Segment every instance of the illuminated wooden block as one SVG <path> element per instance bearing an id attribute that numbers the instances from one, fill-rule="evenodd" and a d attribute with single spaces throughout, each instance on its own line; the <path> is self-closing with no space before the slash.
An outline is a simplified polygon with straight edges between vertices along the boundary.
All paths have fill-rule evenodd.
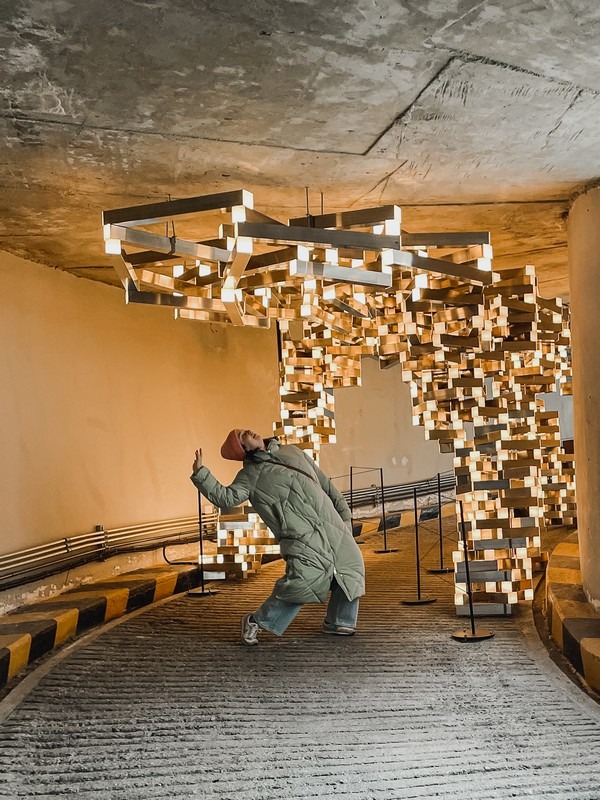
<path id="1" fill-rule="evenodd" d="M 251 194 L 241 191 L 104 212 L 106 246 L 123 259 L 117 270 L 129 301 L 166 307 L 182 318 L 264 327 L 277 318 L 280 335 L 281 413 L 273 431 L 318 459 L 321 446 L 335 442 L 334 389 L 361 385 L 360 357 L 375 354 L 383 368 L 400 362 L 403 380 L 410 383 L 414 423 L 423 426 L 426 439 L 438 441 L 441 450 L 455 453 L 457 493 L 467 517 L 468 551 L 482 565 L 477 588 L 478 604 L 501 609 L 530 595 L 524 559 L 539 558 L 539 526 L 575 520 L 574 461 L 561 452 L 558 419 L 540 405 L 538 395 L 557 386 L 564 395 L 572 392 L 568 306 L 539 297 L 535 269 L 530 265 L 494 271 L 488 233 L 414 233 L 400 230 L 401 212 L 396 205 L 292 219 L 286 225 L 255 210 Z M 260 555 L 256 548 L 269 547 L 259 535 L 252 545 L 246 524 L 226 524 L 222 557 Z M 165 237 L 164 222 L 185 214 L 187 234 L 196 219 L 218 211 L 221 223 L 211 236 Z M 457 568 L 464 557 L 459 547 Z"/>

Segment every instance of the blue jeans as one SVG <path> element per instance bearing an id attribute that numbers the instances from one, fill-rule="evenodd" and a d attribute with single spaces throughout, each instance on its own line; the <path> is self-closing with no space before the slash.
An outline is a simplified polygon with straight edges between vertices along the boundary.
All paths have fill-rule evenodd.
<path id="1" fill-rule="evenodd" d="M 282 635 L 301 609 L 303 604 L 289 602 L 276 598 L 275 591 L 265 600 L 258 610 L 251 615 L 259 627 L 278 636 Z M 326 621 L 333 625 L 355 628 L 357 620 L 359 605 L 359 598 L 349 601 L 343 591 L 334 579 L 332 583 L 331 593 L 327 608 Z"/>

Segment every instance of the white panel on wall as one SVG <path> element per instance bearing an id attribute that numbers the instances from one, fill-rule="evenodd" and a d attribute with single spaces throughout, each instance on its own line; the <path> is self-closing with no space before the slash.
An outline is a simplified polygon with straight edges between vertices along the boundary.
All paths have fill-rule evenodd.
<path id="1" fill-rule="evenodd" d="M 544 400 L 546 411 L 559 411 L 560 436 L 562 441 L 573 439 L 574 434 L 573 413 L 573 395 L 562 396 L 557 392 L 541 394 L 538 396 Z"/>

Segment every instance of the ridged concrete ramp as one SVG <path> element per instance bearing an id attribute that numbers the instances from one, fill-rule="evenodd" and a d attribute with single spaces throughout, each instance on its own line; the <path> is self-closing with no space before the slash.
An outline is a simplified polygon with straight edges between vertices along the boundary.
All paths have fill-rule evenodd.
<path id="1" fill-rule="evenodd" d="M 369 590 L 362 607 L 359 634 L 350 640 L 321 635 L 322 607 L 306 607 L 282 640 L 263 635 L 259 648 L 244 648 L 238 641 L 239 616 L 257 605 L 281 570 L 281 563 L 270 564 L 251 584 L 221 586 L 218 596 L 199 600 L 184 596 L 144 610 L 99 634 L 77 642 L 47 673 L 0 726 L 0 799 L 78 797 L 88 800 L 177 800 L 185 798 L 269 800 L 323 799 L 386 800 L 417 798 L 454 798 L 462 800 L 500 800 L 525 797 L 599 800 L 600 708 L 579 691 L 551 661 L 539 641 L 527 608 L 516 617 L 477 622 L 494 628 L 496 638 L 476 644 L 461 644 L 450 638 L 451 631 L 465 624 L 454 616 L 449 578 L 424 577 L 424 590 L 440 598 L 433 606 L 407 607 L 399 601 L 411 593 L 413 541 L 409 533 L 393 534 L 400 553 L 375 556 L 365 544 Z M 434 550 L 424 561 L 435 567 Z"/>

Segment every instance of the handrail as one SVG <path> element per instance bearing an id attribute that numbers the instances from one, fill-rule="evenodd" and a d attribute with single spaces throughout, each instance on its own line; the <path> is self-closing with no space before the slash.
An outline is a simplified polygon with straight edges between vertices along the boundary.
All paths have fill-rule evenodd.
<path id="1" fill-rule="evenodd" d="M 384 487 L 384 503 L 410 499 L 414 497 L 414 490 L 417 489 L 417 497 L 438 492 L 437 475 L 431 478 L 419 481 Z M 353 489 L 351 494 L 349 490 L 342 493 L 348 502 L 352 501 L 352 508 L 368 505 L 376 505 L 381 502 L 381 486 L 372 486 L 365 489 Z M 440 473 L 441 492 L 448 492 L 455 489 L 456 481 L 454 471 Z"/>
<path id="2" fill-rule="evenodd" d="M 100 561 L 121 554 L 152 549 L 167 545 L 190 543 L 198 539 L 198 516 L 164 520 L 111 529 L 98 526 L 96 530 L 65 538 L 0 556 L 0 590 L 13 588 L 34 580 L 40 580 L 62 571 L 94 561 Z M 215 537 L 218 517 L 216 509 L 203 515 L 203 535 L 209 539 Z"/>
<path id="3" fill-rule="evenodd" d="M 16 587 L 34 580 L 40 580 L 62 571 L 94 561 L 104 560 L 115 555 L 152 549 L 167 545 L 191 543 L 198 538 L 198 516 L 171 519 L 109 529 L 98 526 L 96 530 L 57 540 L 0 556 L 0 591 Z M 384 487 L 384 503 L 413 498 L 415 487 L 419 496 L 437 492 L 437 475 L 432 478 L 416 482 Z M 376 486 L 352 491 L 352 506 L 376 505 L 381 502 L 381 486 Z M 203 515 L 203 535 L 207 538 L 215 537 L 218 518 L 217 509 Z M 441 490 L 447 492 L 455 489 L 455 477 L 453 472 L 441 473 Z M 350 491 L 345 491 L 344 496 L 350 502 Z"/>

